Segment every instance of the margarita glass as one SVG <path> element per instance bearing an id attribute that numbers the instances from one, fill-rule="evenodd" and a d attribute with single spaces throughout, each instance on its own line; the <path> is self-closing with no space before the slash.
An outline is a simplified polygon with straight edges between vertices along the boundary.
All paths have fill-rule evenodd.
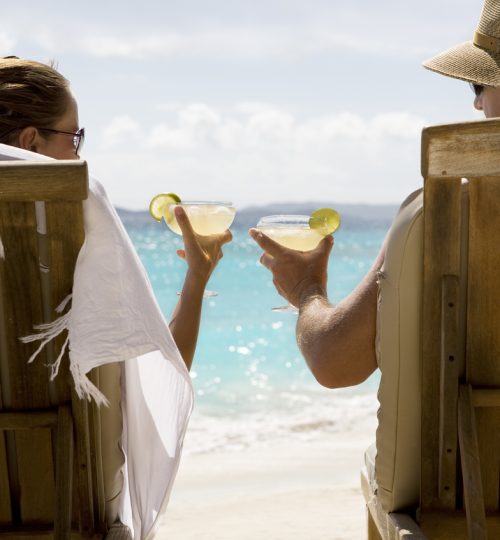
<path id="1" fill-rule="evenodd" d="M 176 234 L 183 235 L 175 217 L 175 207 L 180 206 L 184 209 L 195 232 L 200 235 L 205 236 L 216 234 L 220 234 L 230 227 L 234 219 L 236 211 L 232 203 L 227 202 L 209 201 L 183 201 L 166 206 L 163 216 L 168 227 Z"/>
<path id="2" fill-rule="evenodd" d="M 230 227 L 234 219 L 236 212 L 236 208 L 230 202 L 208 201 L 184 201 L 171 204 L 165 206 L 163 213 L 164 220 L 170 230 L 179 235 L 183 235 L 175 216 L 175 207 L 180 206 L 184 209 L 193 229 L 195 233 L 201 236 L 207 236 L 215 234 L 220 234 Z M 213 297 L 218 295 L 217 291 L 205 290 L 204 297 Z"/>
<path id="3" fill-rule="evenodd" d="M 309 251 L 315 249 L 323 238 L 334 231 L 326 229 L 323 225 L 324 223 L 324 218 L 305 215 L 269 215 L 261 218 L 257 225 L 257 229 L 279 244 L 287 248 L 302 251 Z M 290 303 L 286 306 L 272 308 L 272 311 L 281 312 L 298 312 L 297 308 Z"/>

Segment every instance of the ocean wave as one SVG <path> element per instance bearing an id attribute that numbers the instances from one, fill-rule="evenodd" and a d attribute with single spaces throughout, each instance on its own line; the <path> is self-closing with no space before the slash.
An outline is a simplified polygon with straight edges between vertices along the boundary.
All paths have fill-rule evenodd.
<path id="1" fill-rule="evenodd" d="M 360 395 L 341 391 L 331 391 L 332 395 L 326 396 L 320 392 L 316 396 L 309 394 L 290 395 L 283 401 L 283 395 L 276 396 L 280 398 L 274 405 L 268 402 L 266 408 L 253 412 L 232 412 L 227 414 L 210 412 L 202 409 L 195 409 L 187 432 L 184 449 L 185 453 L 208 453 L 223 449 L 228 450 L 241 451 L 254 446 L 267 445 L 274 442 L 311 442 L 323 440 L 335 433 L 343 433 L 375 431 L 378 403 L 375 392 Z"/>

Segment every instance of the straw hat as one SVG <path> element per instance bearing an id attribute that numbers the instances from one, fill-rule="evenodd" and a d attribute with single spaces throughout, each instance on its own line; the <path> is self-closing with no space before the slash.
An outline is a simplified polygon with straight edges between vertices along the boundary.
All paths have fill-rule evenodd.
<path id="1" fill-rule="evenodd" d="M 500 86 L 500 0 L 485 0 L 480 20 L 472 41 L 465 42 L 450 49 L 430 59 L 423 62 L 423 66 L 438 73 L 477 84 L 489 86 Z"/>

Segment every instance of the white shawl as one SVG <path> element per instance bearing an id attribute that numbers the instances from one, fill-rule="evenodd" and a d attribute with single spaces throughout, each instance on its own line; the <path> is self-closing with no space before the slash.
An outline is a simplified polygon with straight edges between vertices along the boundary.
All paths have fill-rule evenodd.
<path id="1" fill-rule="evenodd" d="M 120 220 L 99 183 L 91 177 L 89 198 L 83 203 L 84 215 L 85 241 L 78 256 L 74 278 L 71 310 L 60 319 L 60 329 L 68 329 L 70 366 L 80 397 L 92 397 L 99 402 L 102 396 L 85 375 L 94 367 L 113 362 L 124 362 L 122 381 L 122 400 L 123 426 L 122 445 L 126 458 L 121 504 L 120 519 L 133 530 L 134 539 L 150 539 L 154 537 L 159 518 L 165 510 L 179 463 L 181 448 L 193 402 L 193 390 L 190 377 L 156 301 L 146 273 Z M 0 160 L 23 160 L 43 161 L 51 158 L 9 146 L 0 144 Z"/>

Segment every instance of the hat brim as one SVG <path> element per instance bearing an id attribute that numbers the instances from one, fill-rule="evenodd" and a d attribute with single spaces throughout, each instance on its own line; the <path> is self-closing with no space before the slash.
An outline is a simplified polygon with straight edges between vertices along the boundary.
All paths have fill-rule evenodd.
<path id="1" fill-rule="evenodd" d="M 500 86 L 500 54 L 493 54 L 473 44 L 470 40 L 441 53 L 434 57 L 423 62 L 423 66 L 435 72 L 472 83 L 489 86 Z"/>

